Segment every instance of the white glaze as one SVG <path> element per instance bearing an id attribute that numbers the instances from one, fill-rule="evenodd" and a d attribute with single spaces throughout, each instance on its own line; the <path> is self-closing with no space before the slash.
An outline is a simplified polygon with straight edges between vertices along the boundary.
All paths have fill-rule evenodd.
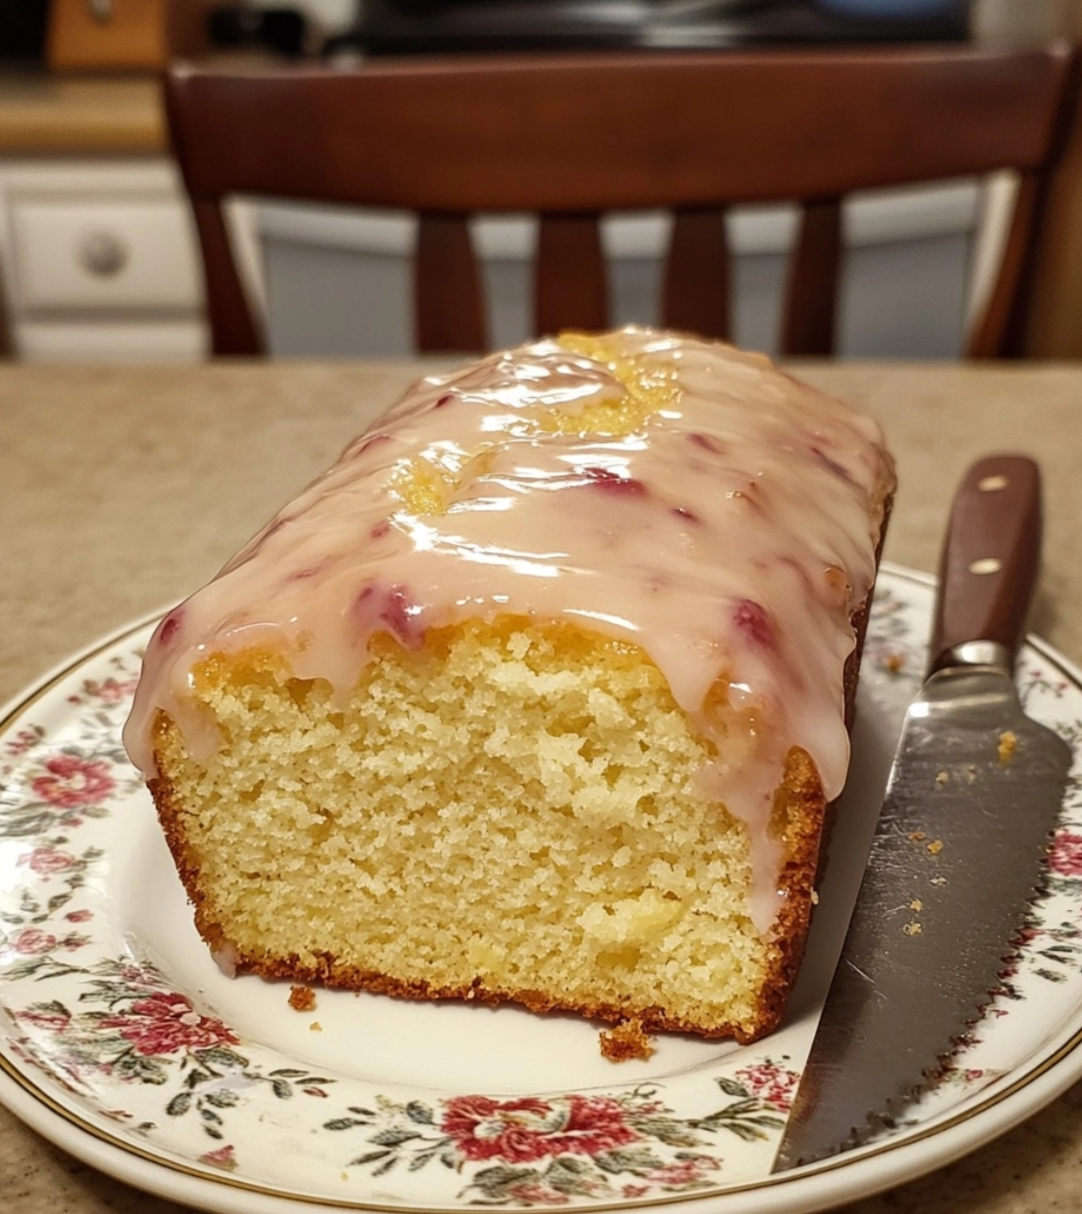
<path id="1" fill-rule="evenodd" d="M 508 613 L 546 621 L 567 621 L 641 646 L 666 676 L 676 701 L 709 733 L 703 700 L 720 679 L 733 705 L 750 707 L 769 723 L 752 759 L 728 765 L 724 756 L 702 773 L 702 786 L 748 822 L 755 850 L 754 920 L 765 931 L 777 913 L 777 849 L 766 837 L 766 821 L 786 750 L 799 744 L 815 761 L 828 799 L 840 792 L 848 765 L 842 673 L 855 641 L 849 617 L 874 582 L 879 496 L 892 474 L 876 424 L 774 368 L 766 359 L 727 346 L 630 328 L 611 338 L 636 368 L 658 369 L 661 405 L 628 434 L 544 432 L 542 418 L 556 406 L 566 416 L 625 395 L 627 389 L 608 366 L 548 341 L 493 356 L 452 375 L 422 380 L 247 545 L 214 580 L 165 618 L 151 642 L 125 741 L 134 762 L 149 776 L 154 770 L 150 730 L 159 709 L 176 719 L 193 751 L 214 746 L 185 700 L 192 668 L 209 654 L 258 647 L 286 652 L 298 678 L 326 678 L 343 695 L 356 683 L 373 632 L 389 632 L 407 646 L 419 645 L 429 627 Z M 397 488 L 403 469 L 423 460 L 442 470 L 449 489 L 443 511 L 411 513 Z"/>

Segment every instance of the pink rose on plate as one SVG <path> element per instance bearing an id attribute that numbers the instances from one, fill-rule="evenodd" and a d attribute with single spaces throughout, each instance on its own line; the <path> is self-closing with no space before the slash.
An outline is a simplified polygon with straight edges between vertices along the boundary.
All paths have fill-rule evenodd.
<path id="1" fill-rule="evenodd" d="M 23 729 L 18 732 L 13 739 L 6 743 L 5 748 L 8 754 L 19 755 L 26 753 L 41 741 L 41 732 L 31 729 Z"/>
<path id="2" fill-rule="evenodd" d="M 202 1049 L 225 1044 L 238 1044 L 238 1039 L 227 1026 L 217 1019 L 201 1015 L 184 995 L 170 993 L 159 993 L 133 1003 L 127 1011 L 103 1018 L 100 1022 L 101 1027 L 117 1029 L 140 1053 L 149 1056 L 175 1053 L 185 1049 Z"/>
<path id="3" fill-rule="evenodd" d="M 57 939 L 38 928 L 25 928 L 8 942 L 16 953 L 24 955 L 41 955 L 49 953 L 57 946 Z"/>
<path id="4" fill-rule="evenodd" d="M 229 1171 L 235 1170 L 238 1165 L 235 1155 L 235 1148 L 231 1143 L 222 1147 L 206 1152 L 199 1156 L 199 1161 L 203 1163 Z"/>
<path id="5" fill-rule="evenodd" d="M 646 1173 L 646 1179 L 665 1188 L 681 1188 L 697 1184 L 703 1180 L 705 1172 L 716 1169 L 721 1166 L 718 1160 L 705 1156 L 697 1155 L 684 1158 Z"/>
<path id="6" fill-rule="evenodd" d="M 1082 876 L 1082 836 L 1068 831 L 1060 831 L 1055 834 L 1049 858 L 1049 864 L 1053 871 L 1064 876 Z"/>
<path id="7" fill-rule="evenodd" d="M 795 1072 L 770 1062 L 765 1062 L 758 1065 L 743 1069 L 736 1072 L 751 1094 L 778 1111 L 788 1112 L 799 1081 L 799 1075 Z"/>
<path id="8" fill-rule="evenodd" d="M 44 764 L 47 774 L 39 776 L 32 782 L 33 793 L 60 809 L 72 809 L 87 805 L 98 804 L 115 790 L 115 782 L 110 773 L 109 764 L 103 760 L 86 759 L 71 755 L 57 755 L 48 759 Z"/>
<path id="9" fill-rule="evenodd" d="M 86 693 L 108 703 L 116 703 L 133 694 L 138 681 L 136 678 L 120 681 L 112 676 L 99 683 L 89 679 L 85 685 Z"/>
<path id="10" fill-rule="evenodd" d="M 503 1101 L 481 1096 L 453 1097 L 445 1102 L 446 1111 L 441 1128 L 454 1139 L 458 1149 L 467 1159 L 476 1161 L 500 1158 L 510 1162 L 525 1163 L 562 1154 L 595 1155 L 638 1140 L 640 1136 L 625 1123 L 623 1107 L 613 1098 L 572 1094 L 564 1097 L 545 1099 L 530 1097 Z"/>
<path id="11" fill-rule="evenodd" d="M 69 854 L 54 848 L 46 847 L 36 847 L 26 858 L 26 862 L 33 872 L 43 876 L 61 872 L 74 866 L 77 862 L 75 858 Z"/>

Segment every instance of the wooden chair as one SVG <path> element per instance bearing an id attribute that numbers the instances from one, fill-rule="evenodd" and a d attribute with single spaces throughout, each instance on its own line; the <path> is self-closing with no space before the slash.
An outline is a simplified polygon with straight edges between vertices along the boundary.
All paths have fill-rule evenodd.
<path id="1" fill-rule="evenodd" d="M 1067 48 L 999 50 L 931 45 L 880 49 L 552 55 L 377 61 L 346 71 L 320 67 L 227 75 L 178 65 L 166 75 L 169 124 L 201 240 L 215 355 L 257 355 L 265 349 L 230 251 L 221 203 L 230 194 L 405 209 L 420 215 L 414 270 L 416 342 L 420 351 L 475 351 L 487 348 L 483 292 L 466 221 L 475 212 L 535 212 L 540 216 L 535 268 L 535 332 L 608 324 L 606 275 L 597 221 L 604 211 L 667 208 L 674 216 L 660 311 L 664 325 L 724 338 L 729 330 L 726 206 L 797 199 L 804 213 L 789 273 L 780 344 L 785 355 L 832 355 L 842 246 L 841 201 L 851 191 L 1016 170 L 1021 184 L 999 276 L 969 343 L 974 357 L 1017 354 L 1035 238 L 1075 76 L 1075 55 Z"/>

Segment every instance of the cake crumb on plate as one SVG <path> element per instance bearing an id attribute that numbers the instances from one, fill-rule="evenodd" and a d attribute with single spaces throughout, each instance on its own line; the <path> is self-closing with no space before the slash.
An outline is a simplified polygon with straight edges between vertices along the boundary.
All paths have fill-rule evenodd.
<path id="1" fill-rule="evenodd" d="M 655 1049 L 648 1034 L 643 1031 L 641 1021 L 637 1019 L 628 1019 L 610 1029 L 601 1031 L 599 1040 L 601 1053 L 608 1061 L 618 1062 L 633 1059 L 646 1060 L 653 1055 Z"/>
<path id="2" fill-rule="evenodd" d="M 315 992 L 311 987 L 301 984 L 293 984 L 290 988 L 290 994 L 288 1000 L 289 1006 L 295 1010 L 302 1012 L 315 1010 L 316 1004 Z"/>

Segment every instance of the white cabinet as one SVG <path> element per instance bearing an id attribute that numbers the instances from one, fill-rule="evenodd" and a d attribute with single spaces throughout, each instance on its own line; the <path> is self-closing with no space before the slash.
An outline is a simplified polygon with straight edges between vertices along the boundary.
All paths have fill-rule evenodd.
<path id="1" fill-rule="evenodd" d="M 175 167 L 164 159 L 0 161 L 0 279 L 14 356 L 32 362 L 195 362 L 206 356 L 207 340 L 198 249 L 188 207 Z"/>
<path id="2" fill-rule="evenodd" d="M 22 306 L 28 312 L 41 313 L 53 310 L 115 311 L 153 309 L 190 313 L 199 303 L 200 293 L 186 216 L 174 199 L 67 200 L 21 198 L 11 203 L 10 218 Z"/>

